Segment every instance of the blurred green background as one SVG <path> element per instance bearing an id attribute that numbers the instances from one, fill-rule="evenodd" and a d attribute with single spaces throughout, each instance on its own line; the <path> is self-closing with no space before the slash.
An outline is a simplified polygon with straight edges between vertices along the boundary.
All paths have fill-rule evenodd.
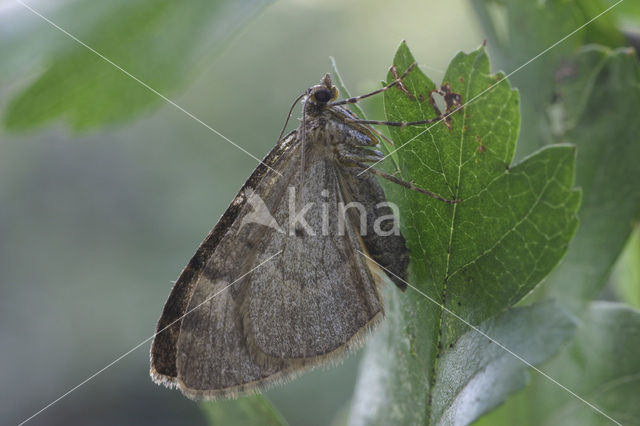
<path id="1" fill-rule="evenodd" d="M 117 113 L 126 105 L 136 106 L 136 83 L 100 59 L 81 70 L 84 52 L 75 42 L 12 0 L 0 0 L 0 108 L 17 129 L 29 120 L 47 121 L 43 126 L 24 132 L 0 131 L 0 424 L 17 424 L 152 334 L 171 285 L 200 242 L 221 215 L 257 162 L 172 106 L 151 96 L 141 102 L 158 105 L 141 109 L 134 120 L 124 121 Z M 405 38 L 423 68 L 436 82 L 454 53 L 474 49 L 485 39 L 468 1 L 406 1 L 395 3 L 372 0 L 284 0 L 268 4 L 257 2 L 225 14 L 234 18 L 208 24 L 197 1 L 179 3 L 192 12 L 168 9 L 164 19 L 148 30 L 155 36 L 131 41 L 139 43 L 142 67 L 108 43 L 127 31 L 135 32 L 158 10 L 151 8 L 148 15 L 125 2 L 106 4 L 84 1 L 32 0 L 29 4 L 73 34 L 100 50 L 139 77 L 260 159 L 273 147 L 292 100 L 330 69 L 329 56 L 335 56 L 347 86 L 356 94 L 376 88 L 386 73 L 398 43 Z M 37 417 L 29 424 L 206 424 L 199 406 L 177 392 L 156 386 L 148 377 L 148 347 L 147 343 Z M 326 425 L 347 409 L 356 379 L 359 355 L 355 353 L 341 365 L 305 375 L 287 385 L 266 393 L 291 424 Z M 101 97 L 106 109 L 117 98 L 112 124 L 96 128 L 82 118 L 86 110 L 64 111 L 66 97 Z M 56 88 L 42 116 L 28 117 L 13 99 L 45 73 L 45 88 Z M 112 90 L 83 87 L 83 69 L 122 89 Z M 154 51 L 164 59 L 158 63 L 143 62 Z M 102 39 L 91 36 L 95 28 L 109 29 Z M 70 56 L 64 67 L 54 63 L 61 54 Z M 46 102 L 37 98 L 29 106 L 37 108 Z M 48 121 L 48 114 L 66 117 Z M 223 25 L 224 33 L 216 32 L 216 24 Z M 71 93 L 78 83 L 80 93 Z M 127 18 L 137 12 L 138 20 Z M 161 79 L 168 74 L 174 82 Z"/>

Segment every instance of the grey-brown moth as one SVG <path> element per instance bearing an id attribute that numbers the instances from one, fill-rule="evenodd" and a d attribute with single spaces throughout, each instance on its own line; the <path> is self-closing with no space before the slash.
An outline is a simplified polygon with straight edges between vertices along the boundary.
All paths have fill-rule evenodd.
<path id="1" fill-rule="evenodd" d="M 403 291 L 406 287 L 409 254 L 392 209 L 375 175 L 447 202 L 453 202 L 367 165 L 380 160 L 383 155 L 374 149 L 382 135 L 371 124 L 406 125 L 431 123 L 446 117 L 440 114 L 436 119 L 413 123 L 392 123 L 360 120 L 344 106 L 393 87 L 403 90 L 401 81 L 413 67 L 384 88 L 363 96 L 336 101 L 338 93 L 328 74 L 295 101 L 303 99 L 303 118 L 298 128 L 281 139 L 255 170 L 180 275 L 164 307 L 151 348 L 151 376 L 155 382 L 178 388 L 188 397 L 199 399 L 223 398 L 262 388 L 337 358 L 350 349 L 360 345 L 364 336 L 380 322 L 384 313 L 381 291 L 385 273 L 376 263 L 392 273 L 387 277 Z M 460 98 L 448 93 L 452 106 L 457 106 Z"/>

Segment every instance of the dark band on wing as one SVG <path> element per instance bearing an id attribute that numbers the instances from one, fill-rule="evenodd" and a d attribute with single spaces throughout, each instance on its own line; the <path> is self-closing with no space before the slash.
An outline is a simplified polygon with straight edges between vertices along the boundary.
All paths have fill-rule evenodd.
<path id="1" fill-rule="evenodd" d="M 226 211 L 202 243 L 181 274 L 173 287 L 158 323 L 154 340 L 151 347 L 151 360 L 152 374 L 156 380 L 172 381 L 177 377 L 176 356 L 178 339 L 182 322 L 181 318 L 185 313 L 197 282 L 207 262 L 230 227 L 235 221 L 246 202 L 245 189 L 249 187 L 256 188 L 270 170 L 276 166 L 282 158 L 284 153 L 294 145 L 297 140 L 293 131 L 280 140 L 257 167 L 238 193 L 234 201 Z"/>

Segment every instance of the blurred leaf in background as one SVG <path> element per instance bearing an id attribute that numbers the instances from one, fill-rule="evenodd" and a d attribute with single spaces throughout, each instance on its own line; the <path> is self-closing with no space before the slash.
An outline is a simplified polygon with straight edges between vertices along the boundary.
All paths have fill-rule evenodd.
<path id="1" fill-rule="evenodd" d="M 633 30 L 638 30 L 638 25 L 640 25 L 640 3 L 632 1 L 623 1 L 618 7 L 615 11 L 617 18 L 621 21 L 623 28 L 625 27 L 629 28 Z M 607 4 L 614 4 L 617 2 L 614 0 L 607 0 Z"/>
<path id="2" fill-rule="evenodd" d="M 98 7 L 101 13 L 97 16 L 84 21 L 84 28 L 73 35 L 116 65 L 164 95 L 171 95 L 194 75 L 193 66 L 204 51 L 209 57 L 216 50 L 220 50 L 235 32 L 271 0 L 215 1 L 198 0 L 185 3 L 168 0 L 146 0 L 133 2 L 117 0 Z M 48 52 L 49 59 L 40 75 L 10 101 L 4 117 L 6 127 L 12 130 L 29 129 L 62 115 L 76 130 L 128 120 L 151 107 L 165 103 L 163 99 L 86 47 L 67 37 L 66 45 L 58 47 L 58 52 Z M 69 14 L 75 2 L 59 11 L 60 15 Z M 56 38 L 61 36 L 58 29 L 50 26 L 49 30 Z M 32 19 L 41 25 L 40 18 L 34 15 Z M 88 21 L 94 21 L 90 28 L 85 28 Z M 87 2 L 80 2 L 81 7 L 88 7 Z"/>
<path id="3" fill-rule="evenodd" d="M 622 255 L 619 259 L 614 271 L 615 291 L 620 300 L 640 310 L 640 228 L 636 225 L 635 229 L 628 241 Z"/>
<path id="4" fill-rule="evenodd" d="M 577 335 L 558 357 L 543 366 L 543 370 L 561 383 L 569 386 L 571 390 L 587 400 L 622 424 L 627 425 L 637 425 L 640 417 L 640 405 L 636 402 L 640 389 L 640 312 L 622 304 L 606 302 L 594 302 L 585 310 Z M 531 384 L 522 391 L 512 396 L 505 405 L 476 422 L 475 426 L 521 425 L 525 426 L 554 425 L 582 426 L 587 425 L 609 425 L 613 423 L 561 388 L 545 383 L 543 378 L 534 375 Z"/>
<path id="5" fill-rule="evenodd" d="M 640 170 L 637 160 L 640 156 L 640 123 L 637 119 L 640 114 L 640 66 L 637 55 L 629 48 L 612 49 L 591 46 L 583 48 L 561 66 L 563 75 L 558 81 L 556 103 L 563 125 L 554 134 L 556 141 L 575 143 L 578 149 L 576 178 L 585 192 L 580 212 L 581 227 L 565 260 L 546 282 L 543 291 L 546 297 L 552 297 L 578 308 L 595 297 L 604 285 L 631 232 L 633 223 L 640 220 Z"/>
<path id="6" fill-rule="evenodd" d="M 262 395 L 252 395 L 250 396 L 242 397 L 236 400 L 231 400 L 203 403 L 201 405 L 211 426 L 224 426 L 228 425 L 241 426 L 286 426 L 287 424 L 284 419 Z"/>
<path id="7" fill-rule="evenodd" d="M 576 212 L 580 201 L 580 193 L 572 189 L 574 169 L 574 149 L 569 146 L 554 146 L 539 151 L 517 164 L 512 165 L 519 125 L 519 97 L 507 81 L 503 81 L 451 116 L 451 129 L 443 123 L 431 126 L 411 126 L 391 131 L 399 160 L 399 176 L 444 197 L 463 200 L 458 204 L 447 204 L 391 184 L 385 186 L 388 198 L 397 203 L 401 212 L 401 227 L 411 253 L 410 283 L 420 290 L 399 295 L 387 290 L 388 315 L 381 332 L 375 335 L 367 349 L 350 419 L 353 425 L 386 424 L 467 424 L 505 399 L 510 392 L 523 386 L 524 363 L 510 358 L 505 362 L 504 352 L 469 328 L 468 324 L 478 325 L 490 335 L 518 352 L 535 364 L 541 362 L 556 352 L 573 331 L 573 321 L 556 305 L 536 306 L 526 311 L 514 311 L 494 320 L 488 320 L 518 301 L 541 281 L 561 259 L 577 226 Z M 416 68 L 403 80 L 404 91 L 396 88 L 385 92 L 385 107 L 389 121 L 416 121 L 434 118 L 436 114 L 429 99 L 436 86 Z M 489 60 L 483 47 L 468 54 L 460 53 L 452 60 L 443 79 L 443 85 L 461 95 L 463 105 L 505 77 L 501 74 L 490 75 Z M 415 61 L 405 44 L 401 44 L 393 61 L 399 75 Z M 518 336 L 528 336 L 531 340 L 519 340 Z M 387 83 L 395 78 L 390 72 Z"/>

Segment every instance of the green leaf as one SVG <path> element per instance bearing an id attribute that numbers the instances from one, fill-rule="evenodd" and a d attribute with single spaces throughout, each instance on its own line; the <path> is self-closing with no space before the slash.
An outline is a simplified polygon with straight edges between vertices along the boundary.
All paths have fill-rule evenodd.
<path id="1" fill-rule="evenodd" d="M 284 419 L 266 399 L 260 395 L 253 395 L 233 400 L 224 400 L 200 404 L 203 410 L 208 419 L 210 425 L 215 426 L 237 425 L 238 426 L 283 426 L 288 424 Z"/>
<path id="2" fill-rule="evenodd" d="M 216 52 L 232 33 L 269 1 L 265 0 L 250 0 L 241 2 L 197 0 L 186 4 L 169 0 L 144 0 L 133 2 L 123 1 L 111 2 L 94 26 L 76 31 L 77 25 L 64 25 L 69 32 L 126 71 L 166 96 L 170 96 L 191 75 L 197 54 Z M 162 98 L 94 53 L 43 21 L 38 21 L 39 25 L 48 27 L 48 37 L 65 39 L 64 49 L 58 49 L 44 65 L 44 70 L 34 81 L 11 100 L 5 112 L 4 121 L 7 128 L 13 130 L 30 129 L 52 119 L 63 116 L 76 130 L 128 120 L 146 110 L 165 103 Z M 203 39 L 208 41 L 205 47 L 200 43 Z"/>
<path id="3" fill-rule="evenodd" d="M 556 137 L 560 140 L 574 143 L 578 150 L 576 180 L 582 188 L 584 196 L 580 212 L 581 226 L 564 261 L 545 282 L 543 291 L 545 295 L 579 307 L 583 303 L 595 297 L 606 282 L 611 270 L 636 222 L 640 219 L 640 169 L 637 162 L 640 157 L 640 81 L 640 67 L 637 56 L 629 49 L 612 50 L 600 47 L 586 47 L 565 64 L 570 71 L 560 82 L 558 90 L 564 127 Z"/>
<path id="4" fill-rule="evenodd" d="M 443 407 L 457 396 L 443 393 L 444 381 L 464 380 L 443 368 L 458 339 L 470 329 L 449 311 L 472 324 L 480 324 L 517 302 L 540 282 L 562 258 L 577 226 L 576 212 L 580 199 L 580 193 L 573 189 L 574 148 L 562 145 L 544 149 L 511 166 L 520 119 L 518 95 L 499 74 L 491 76 L 486 52 L 481 48 L 469 54 L 460 53 L 451 62 L 443 80 L 465 103 L 479 97 L 451 116 L 451 129 L 441 123 L 431 126 L 411 126 L 391 129 L 399 160 L 399 177 L 448 198 L 462 200 L 457 204 L 448 204 L 395 185 L 384 185 L 388 198 L 399 205 L 401 226 L 411 253 L 410 283 L 434 301 L 428 300 L 416 291 L 390 295 L 388 318 L 381 332 L 373 339 L 360 381 L 362 390 L 355 399 L 365 398 L 367 383 L 376 383 L 375 391 L 390 406 L 368 417 L 351 419 L 356 424 L 436 424 L 443 421 Z M 436 86 L 416 67 L 405 79 L 404 86 L 385 91 L 385 105 L 388 121 L 426 120 L 437 116 L 428 98 Z M 415 61 L 404 42 L 396 54 L 394 64 L 399 76 Z M 465 408 L 468 422 L 492 405 L 479 403 L 472 408 Z M 530 334 L 543 315 L 520 332 Z M 392 354 L 392 358 L 375 356 L 382 348 Z M 540 348 L 540 360 L 549 354 Z M 449 313 L 432 301 L 443 304 Z M 478 355 L 472 352 L 466 355 L 472 358 Z"/>
<path id="5" fill-rule="evenodd" d="M 550 139 L 548 124 L 545 119 L 546 112 L 553 99 L 555 78 L 559 74 L 565 57 L 587 43 L 598 43 L 612 47 L 625 46 L 625 38 L 619 30 L 614 14 L 615 8 L 596 19 L 566 39 L 563 39 L 612 5 L 602 0 L 578 0 L 574 1 L 556 0 L 541 1 L 521 0 L 500 1 L 492 0 L 482 0 L 471 2 L 488 36 L 489 44 L 498 64 L 508 72 L 519 70 L 510 77 L 513 84 L 521 91 L 523 100 L 522 109 L 524 120 L 518 151 L 518 158 L 549 143 Z"/>
<path id="6" fill-rule="evenodd" d="M 640 408 L 637 398 L 640 392 L 640 312 L 620 304 L 605 302 L 597 302 L 590 305 L 583 318 L 584 322 L 580 327 L 574 340 L 551 362 L 542 369 L 558 381 L 617 421 L 626 425 L 639 424 Z M 583 426 L 612 425 L 611 421 L 562 389 L 538 377 L 533 377 L 532 384 L 509 399 L 507 404 L 481 419 L 476 426 L 513 425 L 577 425 Z"/>
<path id="7" fill-rule="evenodd" d="M 637 309 L 640 309 L 640 227 L 636 226 L 635 230 L 632 234 L 627 243 L 622 255 L 619 259 L 613 274 L 615 285 L 615 291 L 621 300 Z"/>

